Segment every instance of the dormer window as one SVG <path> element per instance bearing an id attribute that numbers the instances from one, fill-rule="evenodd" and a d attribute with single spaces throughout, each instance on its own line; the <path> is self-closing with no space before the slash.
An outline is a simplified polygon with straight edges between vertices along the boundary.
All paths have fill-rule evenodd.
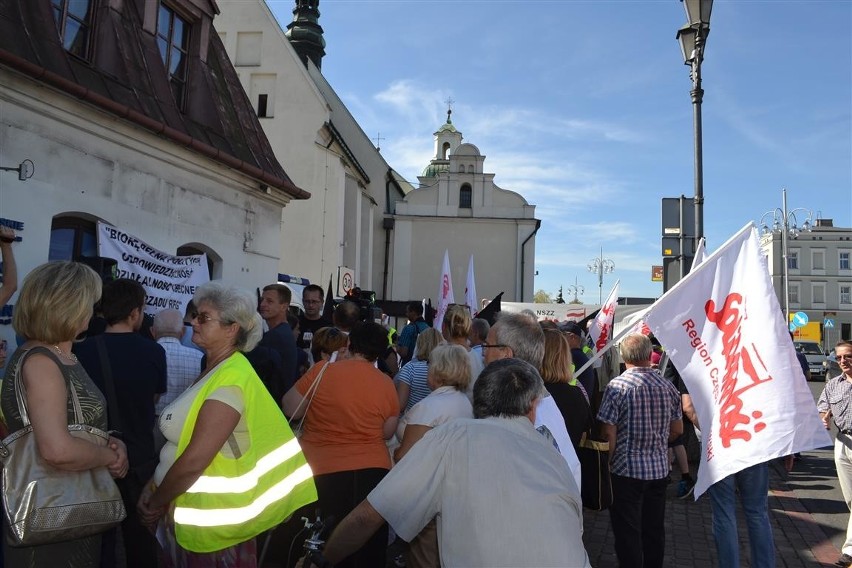
<path id="1" fill-rule="evenodd" d="M 166 5 L 161 3 L 159 8 L 157 30 L 157 41 L 161 56 L 167 71 L 172 92 L 178 107 L 182 108 L 186 89 L 188 60 L 189 26 L 187 22 Z"/>
<path id="2" fill-rule="evenodd" d="M 94 0 L 52 0 L 53 11 L 59 36 L 64 48 L 70 53 L 84 59 L 88 59 L 89 53 L 93 8 Z"/>

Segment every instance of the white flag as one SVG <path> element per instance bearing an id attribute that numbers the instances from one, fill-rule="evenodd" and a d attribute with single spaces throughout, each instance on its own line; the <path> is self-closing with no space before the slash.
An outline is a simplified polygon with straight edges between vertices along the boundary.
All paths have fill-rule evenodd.
<path id="1" fill-rule="evenodd" d="M 619 281 L 617 281 L 614 286 L 607 299 L 594 319 L 589 330 L 589 334 L 591 342 L 591 347 L 597 352 L 601 350 L 609 343 L 612 338 L 615 311 L 618 298 Z M 600 367 L 603 361 L 600 357 L 594 363 L 595 368 Z"/>
<path id="2" fill-rule="evenodd" d="M 455 302 L 452 284 L 450 265 L 448 254 L 448 250 L 446 250 L 444 255 L 437 311 L 433 324 L 434 328 L 440 331 L 445 313 L 447 312 L 448 305 Z"/>
<path id="3" fill-rule="evenodd" d="M 707 257 L 705 239 L 703 236 L 699 241 L 698 245 L 693 258 L 693 262 L 690 271 L 694 270 L 697 266 L 703 262 Z"/>
<path id="4" fill-rule="evenodd" d="M 473 255 L 470 255 L 465 292 L 465 303 L 469 308 L 473 318 L 478 311 L 478 307 L 474 271 Z"/>
<path id="5" fill-rule="evenodd" d="M 711 484 L 750 466 L 797 452 L 830 445 L 831 441 L 820 421 L 810 389 L 804 380 L 760 248 L 754 225 L 750 223 L 716 252 L 707 258 L 651 307 L 644 319 L 665 348 L 691 395 L 701 427 L 702 451 L 695 493 L 696 500 Z"/>

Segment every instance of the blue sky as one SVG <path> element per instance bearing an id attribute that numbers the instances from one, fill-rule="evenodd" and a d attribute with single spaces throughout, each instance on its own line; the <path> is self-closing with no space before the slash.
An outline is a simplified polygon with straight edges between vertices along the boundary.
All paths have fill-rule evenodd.
<path id="1" fill-rule="evenodd" d="M 693 196 L 693 125 L 689 75 L 674 34 L 685 22 L 684 6 L 676 0 L 503 1 L 499 0 L 401 1 L 321 0 L 320 11 L 327 44 L 322 71 L 370 137 L 380 132 L 382 152 L 389 163 L 412 183 L 433 154 L 433 132 L 446 120 L 446 98 L 453 97 L 453 124 L 486 156 L 485 171 L 495 173 L 495 184 L 522 194 L 535 208 L 543 224 L 537 238 L 535 287 L 552 293 L 577 281 L 586 289 L 581 299 L 594 304 L 599 296 L 597 278 L 586 266 L 600 251 L 615 262 L 615 272 L 604 279 L 604 297 L 617 278 L 621 280 L 621 296 L 660 296 L 663 284 L 650 282 L 651 265 L 661 264 L 661 197 Z M 789 208 L 803 207 L 834 221 L 835 226 L 852 226 L 852 0 L 715 0 L 702 75 L 703 87 L 705 230 L 710 252 L 750 220 L 759 221 L 764 212 L 781 206 L 781 187 L 787 187 Z M 292 0 L 267 0 L 283 27 L 292 20 Z"/>

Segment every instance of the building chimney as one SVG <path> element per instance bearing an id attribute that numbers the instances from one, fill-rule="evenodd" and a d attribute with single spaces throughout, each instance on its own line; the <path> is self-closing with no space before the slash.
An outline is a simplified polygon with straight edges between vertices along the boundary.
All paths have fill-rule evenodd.
<path id="1" fill-rule="evenodd" d="M 833 227 L 833 219 L 820 218 L 816 218 L 816 227 Z"/>
<path id="2" fill-rule="evenodd" d="M 320 14 L 318 8 L 319 0 L 297 0 L 293 13 L 294 17 L 292 22 L 287 27 L 286 35 L 306 67 L 308 58 L 320 69 L 324 54 L 325 41 L 323 37 L 323 30 L 318 21 Z"/>

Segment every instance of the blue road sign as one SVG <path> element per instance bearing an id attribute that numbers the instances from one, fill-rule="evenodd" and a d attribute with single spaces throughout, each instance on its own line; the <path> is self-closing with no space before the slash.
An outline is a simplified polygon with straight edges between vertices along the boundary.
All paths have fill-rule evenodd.
<path id="1" fill-rule="evenodd" d="M 796 328 L 805 326 L 809 323 L 809 319 L 806 313 L 800 311 L 795 313 L 792 318 L 792 322 Z"/>
<path id="2" fill-rule="evenodd" d="M 835 328 L 835 322 L 834 320 L 829 318 L 825 318 L 824 323 L 824 327 L 828 329 L 829 328 Z"/>

